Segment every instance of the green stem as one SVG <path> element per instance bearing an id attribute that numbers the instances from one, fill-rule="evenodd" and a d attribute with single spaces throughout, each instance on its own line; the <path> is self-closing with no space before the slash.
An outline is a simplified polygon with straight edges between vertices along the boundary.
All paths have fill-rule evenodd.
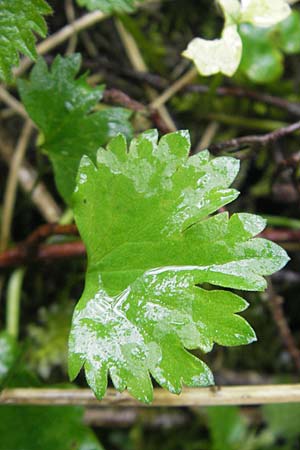
<path id="1" fill-rule="evenodd" d="M 254 129 L 265 131 L 274 131 L 285 126 L 289 125 L 285 122 L 264 119 L 248 118 L 226 114 L 212 113 L 207 116 L 209 120 L 215 120 L 222 123 L 229 125 L 245 128 L 251 129 L 256 130 Z"/>
<path id="2" fill-rule="evenodd" d="M 62 225 L 67 225 L 71 224 L 74 220 L 74 214 L 72 209 L 71 208 L 67 208 L 62 215 L 59 221 L 59 224 Z"/>
<path id="3" fill-rule="evenodd" d="M 274 226 L 291 228 L 292 229 L 299 230 L 300 228 L 300 220 L 288 218 L 289 217 L 284 217 L 268 215 L 263 215 L 263 216 L 267 221 L 269 226 Z"/>
<path id="4" fill-rule="evenodd" d="M 25 268 L 19 268 L 14 271 L 10 277 L 8 284 L 7 291 L 7 298 L 6 321 L 6 329 L 9 334 L 16 339 L 18 338 L 19 330 L 20 306 L 21 294 L 24 276 L 25 274 Z"/>

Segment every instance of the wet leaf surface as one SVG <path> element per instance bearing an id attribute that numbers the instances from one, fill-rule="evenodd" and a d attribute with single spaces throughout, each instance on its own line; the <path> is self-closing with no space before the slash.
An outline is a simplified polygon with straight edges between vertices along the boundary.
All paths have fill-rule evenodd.
<path id="1" fill-rule="evenodd" d="M 280 269 L 288 260 L 286 252 L 270 241 L 252 238 L 265 228 L 265 221 L 258 216 L 247 214 L 235 214 L 230 219 L 227 213 L 207 217 L 237 197 L 238 192 L 229 187 L 239 171 L 239 161 L 229 157 L 211 158 L 207 151 L 188 158 L 190 144 L 188 132 L 182 131 L 164 136 L 159 142 L 156 130 L 149 130 L 132 141 L 128 153 L 125 138 L 121 135 L 112 140 L 106 150 L 99 149 L 96 166 L 86 157 L 82 160 L 78 174 L 76 191 L 73 198 L 75 216 L 79 230 L 87 248 L 89 262 L 84 293 L 75 310 L 70 340 L 69 372 L 73 380 L 84 365 L 89 384 L 100 399 L 105 394 L 108 371 L 116 388 L 121 391 L 127 388 L 137 399 L 148 402 L 152 399 L 151 373 L 157 382 L 172 392 L 179 393 L 183 384 L 190 386 L 201 386 L 213 383 L 212 373 L 205 364 L 186 350 L 199 348 L 204 352 L 210 351 L 214 343 L 225 345 L 238 345 L 250 343 L 255 339 L 255 334 L 249 325 L 235 313 L 243 311 L 248 305 L 243 299 L 227 291 L 206 290 L 196 286 L 203 283 L 230 288 L 252 290 L 264 290 L 267 284 L 263 276 Z"/>

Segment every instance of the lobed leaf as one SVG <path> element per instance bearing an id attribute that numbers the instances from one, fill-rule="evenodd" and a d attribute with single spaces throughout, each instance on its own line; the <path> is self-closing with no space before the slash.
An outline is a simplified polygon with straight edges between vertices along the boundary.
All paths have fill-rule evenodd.
<path id="1" fill-rule="evenodd" d="M 95 160 L 97 149 L 120 131 L 127 135 L 131 135 L 132 129 L 129 122 L 130 112 L 122 108 L 107 108 L 97 111 L 93 111 L 102 97 L 104 86 L 93 88 L 87 84 L 85 75 L 75 79 L 80 69 L 81 59 L 79 53 L 65 58 L 58 55 L 55 59 L 49 71 L 44 59 L 40 58 L 31 73 L 29 80 L 19 80 L 18 85 L 21 98 L 28 113 L 43 134 L 44 141 L 42 147 L 47 153 L 53 164 L 57 188 L 66 202 L 70 203 L 75 186 L 75 180 L 80 160 L 84 154 Z"/>
<path id="2" fill-rule="evenodd" d="M 11 68 L 19 64 L 19 53 L 22 53 L 32 59 L 36 59 L 35 39 L 33 32 L 45 38 L 47 31 L 47 24 L 42 16 L 48 14 L 52 11 L 49 5 L 43 0 L 0 0 L 0 79 L 8 82 L 11 78 Z"/>
<path id="3" fill-rule="evenodd" d="M 122 391 L 126 388 L 138 399 L 148 403 L 152 398 L 152 386 L 150 375 L 162 386 L 177 394 L 183 385 L 198 386 L 213 384 L 213 377 L 207 365 L 187 350 L 199 348 L 204 353 L 210 351 L 215 343 L 222 345 L 243 345 L 255 340 L 254 330 L 237 314 L 247 308 L 247 303 L 237 295 L 223 290 L 207 290 L 198 286 L 207 283 L 221 287 L 262 291 L 267 286 L 264 277 L 280 269 L 289 259 L 281 248 L 269 241 L 253 237 L 264 229 L 266 223 L 260 217 L 248 214 L 236 214 L 229 218 L 227 212 L 207 217 L 237 197 L 238 192 L 230 187 L 239 170 L 239 161 L 229 157 L 211 158 L 207 151 L 188 157 L 190 147 L 189 134 L 185 131 L 168 134 L 158 141 L 157 130 L 149 130 L 132 141 L 128 152 L 125 138 L 121 134 L 110 142 L 106 150 L 99 149 L 96 165 L 85 156 L 80 165 L 73 201 L 76 221 L 88 254 L 88 266 L 85 289 L 74 313 L 69 350 L 69 373 L 73 380 L 84 365 L 88 382 L 99 399 L 105 394 L 108 372 L 117 390 Z"/>

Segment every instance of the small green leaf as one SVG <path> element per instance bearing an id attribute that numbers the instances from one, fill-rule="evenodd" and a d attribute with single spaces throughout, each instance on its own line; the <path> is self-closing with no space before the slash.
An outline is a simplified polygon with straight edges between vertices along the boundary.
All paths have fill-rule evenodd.
<path id="1" fill-rule="evenodd" d="M 79 407 L 53 406 L 2 406 L 0 408 L 0 450 L 88 450 L 102 450 L 103 448 L 94 434 L 88 427 L 83 424 L 83 420 L 84 408 Z"/>
<path id="2" fill-rule="evenodd" d="M 35 38 L 33 32 L 34 32 L 45 38 L 47 31 L 46 23 L 42 16 L 51 13 L 51 9 L 47 3 L 43 0 L 0 0 L 0 78 L 8 82 L 11 78 L 11 72 L 12 66 L 17 66 L 19 63 L 19 51 L 32 59 L 36 59 Z"/>
<path id="3" fill-rule="evenodd" d="M 96 112 L 94 110 L 103 95 L 103 86 L 95 88 L 90 87 L 86 81 L 86 76 L 75 78 L 80 69 L 81 59 L 79 53 L 65 58 L 56 57 L 49 71 L 44 60 L 40 58 L 31 73 L 29 81 L 19 80 L 18 85 L 21 98 L 28 113 L 43 134 L 44 140 L 42 146 L 51 159 L 54 169 L 57 187 L 60 193 L 67 203 L 70 203 L 75 186 L 76 175 L 80 160 L 84 154 L 95 160 L 97 149 L 107 142 L 109 138 L 120 132 L 131 136 L 132 129 L 128 120 L 131 114 L 128 110 L 121 108 L 106 108 Z"/>
<path id="4" fill-rule="evenodd" d="M 250 24 L 242 24 L 239 29 L 243 44 L 243 51 L 242 60 L 239 69 L 242 72 L 246 74 L 249 79 L 256 83 L 269 83 L 275 81 L 280 78 L 283 72 L 283 55 L 272 39 L 272 30 L 264 28 L 258 28 Z"/>
<path id="5" fill-rule="evenodd" d="M 125 12 L 129 13 L 135 11 L 135 4 L 144 0 L 77 0 L 78 5 L 83 6 L 91 10 L 100 10 L 106 13 L 119 12 Z"/>
<path id="6" fill-rule="evenodd" d="M 297 11 L 293 11 L 293 13 L 285 20 L 279 23 L 276 28 L 278 42 L 277 42 L 282 51 L 287 54 L 295 54 L 300 52 L 300 13 Z"/>
<path id="7" fill-rule="evenodd" d="M 19 355 L 19 350 L 16 342 L 14 338 L 4 331 L 0 332 L 0 389 L 2 388 L 13 367 L 14 366 Z"/>
<path id="8" fill-rule="evenodd" d="M 262 290 L 267 286 L 263 276 L 280 269 L 288 260 L 286 253 L 277 245 L 263 239 L 252 239 L 265 228 L 265 220 L 251 214 L 236 214 L 229 218 L 227 212 L 207 217 L 237 197 L 238 192 L 229 187 L 239 171 L 239 161 L 229 157 L 211 158 L 207 151 L 188 158 L 190 143 L 188 132 L 183 131 L 166 135 L 158 142 L 157 130 L 149 130 L 133 140 L 128 151 L 125 138 L 121 135 L 113 139 L 105 150 L 99 149 L 96 166 L 86 157 L 81 161 L 74 198 L 74 214 L 82 238 L 87 248 L 89 262 L 84 293 L 75 310 L 70 338 L 69 369 L 70 376 L 73 380 L 84 365 L 88 382 L 99 399 L 105 394 L 108 371 L 116 388 L 121 391 L 127 388 L 139 400 L 149 402 L 152 398 L 151 374 L 159 384 L 173 392 L 179 393 L 183 384 L 190 386 L 203 386 L 214 382 L 208 366 L 186 350 L 199 348 L 204 352 L 210 351 L 215 343 L 222 345 L 240 345 L 252 342 L 256 338 L 252 328 L 240 317 L 235 314 L 244 310 L 248 305 L 242 298 L 223 290 L 208 290 L 196 286 L 202 283 L 239 289 Z"/>

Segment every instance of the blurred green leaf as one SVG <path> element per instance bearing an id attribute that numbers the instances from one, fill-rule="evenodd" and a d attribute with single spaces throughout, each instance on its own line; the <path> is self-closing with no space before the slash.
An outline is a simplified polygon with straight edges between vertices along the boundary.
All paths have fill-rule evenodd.
<path id="1" fill-rule="evenodd" d="M 283 56 L 278 47 L 275 46 L 274 43 L 270 37 L 270 29 L 258 28 L 250 24 L 242 24 L 239 30 L 243 45 L 243 51 L 241 63 L 239 69 L 246 74 L 249 79 L 256 83 L 270 83 L 280 78 L 283 72 Z"/>
<path id="2" fill-rule="evenodd" d="M 0 450 L 102 450 L 103 448 L 92 431 L 86 426 L 83 423 L 84 408 L 79 407 L 53 406 L 2 406 L 0 408 Z"/>
<path id="3" fill-rule="evenodd" d="M 59 367 L 66 372 L 67 368 L 67 346 L 72 314 L 74 306 L 70 299 L 53 304 L 47 308 L 42 307 L 39 311 L 39 324 L 29 324 L 28 331 L 30 341 L 30 345 L 27 353 L 27 357 L 30 367 L 38 373 L 43 378 L 48 378 L 51 372 L 54 367 Z"/>
<path id="4" fill-rule="evenodd" d="M 278 44 L 284 53 L 289 54 L 296 54 L 300 52 L 300 13 L 297 11 L 293 11 L 293 13 L 285 20 L 278 24 L 276 28 L 278 33 Z"/>
<path id="5" fill-rule="evenodd" d="M 17 342 L 14 338 L 4 331 L 0 332 L 0 389 L 4 387 L 5 382 L 16 362 L 18 358 L 19 354 L 19 350 Z"/>
<path id="6" fill-rule="evenodd" d="M 239 408 L 234 406 L 228 407 L 216 406 L 218 407 L 210 407 L 206 410 L 208 418 L 208 425 L 210 432 L 212 443 L 212 450 L 231 450 L 241 448 L 241 447 L 248 435 L 248 429 L 246 421 L 242 416 Z"/>
<path id="7" fill-rule="evenodd" d="M 262 407 L 263 415 L 268 425 L 272 432 L 281 437 L 289 438 L 293 438 L 300 435 L 300 403 L 287 403 L 285 404 L 279 404 L 265 405 Z"/>

